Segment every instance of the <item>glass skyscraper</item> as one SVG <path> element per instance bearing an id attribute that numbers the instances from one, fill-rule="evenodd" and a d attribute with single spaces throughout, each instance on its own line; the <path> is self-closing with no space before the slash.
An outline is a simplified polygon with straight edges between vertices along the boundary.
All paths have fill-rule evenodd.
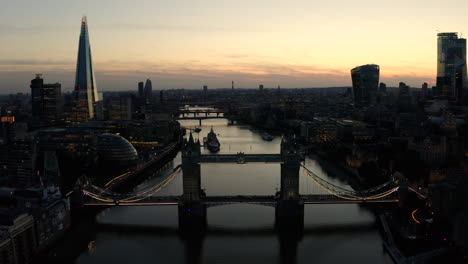
<path id="1" fill-rule="evenodd" d="M 458 38 L 457 33 L 438 33 L 438 40 L 437 73 L 437 95 L 453 99 L 459 103 L 463 102 L 464 92 L 466 85 L 466 76 L 467 72 L 466 63 L 466 39 Z"/>
<path id="2" fill-rule="evenodd" d="M 76 75 L 74 91 L 74 101 L 73 117 L 75 122 L 81 122 L 96 118 L 96 104 L 99 100 L 92 62 L 91 50 L 87 22 L 87 17 L 82 18 L 77 61 Z"/>
<path id="3" fill-rule="evenodd" d="M 379 77 L 380 69 L 378 65 L 373 64 L 369 64 L 356 67 L 351 70 L 351 74 L 353 87 L 354 100 L 356 105 L 369 105 L 373 101 L 373 97 L 376 96 L 379 83 Z"/>
<path id="4" fill-rule="evenodd" d="M 152 92 L 152 83 L 150 79 L 147 79 L 144 87 L 145 103 L 147 104 L 151 104 Z"/>

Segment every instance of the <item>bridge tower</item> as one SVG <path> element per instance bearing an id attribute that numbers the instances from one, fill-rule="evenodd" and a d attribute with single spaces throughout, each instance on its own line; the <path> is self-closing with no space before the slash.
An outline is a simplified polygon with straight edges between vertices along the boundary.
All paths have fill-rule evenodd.
<path id="1" fill-rule="evenodd" d="M 200 164 L 197 162 L 200 155 L 200 142 L 194 140 L 192 135 L 190 132 L 189 140 L 184 140 L 182 151 L 183 190 L 182 200 L 179 203 L 179 227 L 181 231 L 199 230 L 203 230 L 206 225 L 206 207 L 202 202 L 203 197 L 205 196 L 201 189 L 201 183 Z"/>
<path id="2" fill-rule="evenodd" d="M 304 219 L 304 204 L 299 194 L 299 172 L 301 160 L 301 156 L 298 151 L 298 147 L 294 136 L 287 136 L 282 139 L 281 146 L 281 154 L 282 158 L 281 171 L 281 187 L 276 208 L 276 227 L 281 230 L 286 230 L 291 231 L 292 228 L 302 232 Z"/>
<path id="3" fill-rule="evenodd" d="M 407 179 L 404 175 L 399 172 L 395 172 L 392 176 L 392 180 L 395 185 L 399 187 L 398 194 L 399 206 L 401 207 L 405 206 L 408 200 L 409 188 L 409 183 Z"/>

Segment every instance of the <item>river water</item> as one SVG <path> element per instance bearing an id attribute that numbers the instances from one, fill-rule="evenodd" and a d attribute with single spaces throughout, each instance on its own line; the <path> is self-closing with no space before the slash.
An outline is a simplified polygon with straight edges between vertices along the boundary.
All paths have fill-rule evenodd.
<path id="1" fill-rule="evenodd" d="M 178 235 L 178 212 L 176 206 L 162 207 L 115 207 L 107 209 L 97 216 L 97 222 L 105 224 L 113 224 L 114 229 L 97 229 L 94 239 L 74 262 L 82 264 L 106 263 L 277 263 L 393 263 L 383 249 L 382 240 L 376 227 L 374 215 L 368 210 L 357 205 L 305 205 L 304 236 L 294 241 L 283 242 L 274 230 L 275 208 L 258 205 L 237 204 L 209 208 L 207 212 L 208 230 L 203 238 L 196 241 L 188 242 Z M 213 195 L 273 195 L 280 186 L 280 164 L 203 164 L 201 168 L 202 186 L 208 196 Z M 227 119 L 210 119 L 203 120 L 200 134 L 194 133 L 195 138 L 203 139 L 212 127 L 217 134 L 221 145 L 220 153 L 279 153 L 281 139 L 278 135 L 274 140 L 269 142 L 262 140 L 260 132 L 251 130 L 245 125 L 228 125 Z M 175 159 L 136 188 L 142 188 L 158 182 L 176 166 L 182 162 L 180 152 Z M 314 159 L 306 158 L 305 166 L 328 181 L 345 188 L 352 189 L 349 185 L 325 173 Z M 323 193 L 302 170 L 300 176 L 300 194 Z M 182 195 L 182 176 L 181 174 L 156 195 Z M 198 127 L 198 120 L 184 120 L 180 123 L 187 128 Z M 116 225 L 129 225 L 141 227 L 134 230 L 130 228 L 120 230 Z M 207 149 L 202 148 L 202 152 L 207 153 Z"/>

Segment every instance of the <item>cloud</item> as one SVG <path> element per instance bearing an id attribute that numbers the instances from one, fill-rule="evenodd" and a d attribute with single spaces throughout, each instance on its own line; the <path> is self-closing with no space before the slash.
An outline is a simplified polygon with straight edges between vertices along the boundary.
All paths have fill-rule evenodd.
<path id="1" fill-rule="evenodd" d="M 0 65 L 13 65 L 11 66 L 18 65 L 68 65 L 75 62 L 69 60 L 53 60 L 49 59 L 45 60 L 38 60 L 18 59 L 0 59 Z"/>
<path id="2" fill-rule="evenodd" d="M 173 31 L 186 32 L 251 32 L 255 33 L 260 32 L 264 32 L 268 29 L 255 27 L 243 28 L 214 25 L 190 25 L 178 24 L 180 25 L 172 24 L 141 24 L 122 23 L 118 24 L 92 24 L 94 30 L 116 30 L 139 31 L 168 31 L 175 32 Z M 0 24 L 0 32 L 17 33 L 32 32 L 55 31 L 71 31 L 76 32 L 79 28 L 79 24 L 69 25 L 45 25 L 37 26 L 33 25 L 29 26 L 23 26 L 7 24 Z"/>
<path id="3" fill-rule="evenodd" d="M 126 23 L 124 24 L 112 24 L 94 25 L 93 28 L 105 30 L 128 30 L 133 31 L 137 30 L 144 31 L 171 31 L 194 32 L 239 32 L 237 31 L 246 32 L 264 32 L 266 29 L 255 27 L 244 28 L 232 27 L 216 25 L 196 25 L 178 24 L 180 25 L 172 24 L 134 24 Z"/>
<path id="4" fill-rule="evenodd" d="M 268 87 L 305 87 L 351 86 L 351 80 L 349 69 L 342 68 L 324 67 L 317 65 L 309 65 L 266 61 L 259 58 L 241 61 L 235 60 L 222 63 L 204 63 L 197 60 L 191 60 L 176 62 L 167 61 L 159 63 L 148 61 L 127 61 L 123 60 L 95 61 L 94 66 L 98 86 L 101 91 L 118 90 L 135 90 L 136 83 L 147 78 L 151 78 L 158 89 L 179 88 L 198 89 L 204 84 L 214 88 L 230 87 L 231 79 L 235 81 L 237 87 L 256 87 L 261 83 Z M 47 82 L 60 82 L 65 90 L 71 90 L 74 80 L 75 62 L 70 60 L 28 60 L 18 59 L 12 60 L 5 59 L 0 61 L 0 93 L 11 92 L 18 90 L 23 92 L 28 91 L 29 81 L 37 72 L 42 72 Z M 431 74 L 408 72 L 404 74 L 388 73 L 381 71 L 381 81 L 386 82 L 388 86 L 397 86 L 401 80 L 414 87 L 419 87 L 424 82 L 433 83 Z"/>
<path id="5" fill-rule="evenodd" d="M 0 24 L 0 32 L 16 33 L 20 32 L 31 32 L 52 31 L 64 31 L 75 30 L 75 31 L 79 28 L 75 25 L 76 26 L 68 25 L 59 25 L 61 24 L 53 25 L 49 25 L 37 26 L 33 25 L 29 26 L 23 26 L 7 24 Z"/>

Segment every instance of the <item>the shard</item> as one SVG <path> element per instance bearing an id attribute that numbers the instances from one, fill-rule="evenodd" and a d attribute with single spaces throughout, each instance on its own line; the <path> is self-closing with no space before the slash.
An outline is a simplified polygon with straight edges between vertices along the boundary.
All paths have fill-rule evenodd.
<path id="1" fill-rule="evenodd" d="M 74 109 L 74 116 L 75 122 L 82 122 L 90 119 L 94 119 L 96 115 L 96 104 L 99 100 L 98 95 L 92 62 L 91 50 L 87 22 L 87 17 L 82 18 L 77 61 L 76 75 L 74 91 L 75 100 Z"/>

